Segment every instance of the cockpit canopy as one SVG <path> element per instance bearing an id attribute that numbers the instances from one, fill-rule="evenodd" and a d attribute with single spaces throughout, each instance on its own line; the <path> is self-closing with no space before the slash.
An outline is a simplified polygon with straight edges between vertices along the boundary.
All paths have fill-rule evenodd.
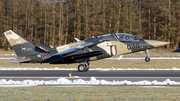
<path id="1" fill-rule="evenodd" d="M 109 34 L 98 36 L 96 37 L 101 41 L 110 41 L 111 40 L 116 41 L 120 40 L 118 41 L 137 41 L 144 40 L 140 38 L 131 34 L 123 33 L 115 33 L 113 34 Z"/>

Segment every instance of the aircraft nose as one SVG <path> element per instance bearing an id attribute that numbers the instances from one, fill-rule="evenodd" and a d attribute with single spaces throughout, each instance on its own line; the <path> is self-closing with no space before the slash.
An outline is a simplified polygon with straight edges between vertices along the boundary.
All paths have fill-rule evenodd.
<path id="1" fill-rule="evenodd" d="M 155 40 L 145 40 L 147 43 L 155 47 L 157 47 L 170 44 L 170 42 L 159 41 Z"/>

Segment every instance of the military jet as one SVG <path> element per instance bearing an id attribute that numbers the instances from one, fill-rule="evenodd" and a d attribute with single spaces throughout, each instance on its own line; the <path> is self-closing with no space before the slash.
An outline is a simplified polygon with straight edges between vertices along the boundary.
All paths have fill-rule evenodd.
<path id="1" fill-rule="evenodd" d="M 146 40 L 138 37 L 131 34 L 123 33 L 114 33 L 98 36 L 83 40 L 80 40 L 76 38 L 77 42 L 60 46 L 58 47 L 50 47 L 50 48 L 44 45 L 40 44 L 39 47 L 38 47 L 34 45 L 17 34 L 13 31 L 9 30 L 5 32 L 4 33 L 6 37 L 16 54 L 18 58 L 15 59 L 10 61 L 12 63 L 39 63 L 60 64 L 80 63 L 84 63 L 78 66 L 78 71 L 81 72 L 85 72 L 89 70 L 90 63 L 88 62 L 91 61 L 98 60 L 108 58 L 113 56 L 127 54 L 141 51 L 145 51 L 147 53 L 147 57 L 145 59 L 146 63 L 150 61 L 150 56 L 148 52 L 148 49 L 150 49 L 161 46 L 165 45 L 170 44 L 170 42 L 166 42 L 153 40 Z"/>

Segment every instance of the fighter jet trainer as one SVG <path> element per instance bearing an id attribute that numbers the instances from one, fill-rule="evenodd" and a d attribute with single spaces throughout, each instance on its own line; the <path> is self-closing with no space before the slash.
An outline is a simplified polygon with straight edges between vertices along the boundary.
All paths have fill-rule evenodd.
<path id="1" fill-rule="evenodd" d="M 170 42 L 166 42 L 153 40 L 146 40 L 138 37 L 131 34 L 123 33 L 115 33 L 103 35 L 83 40 L 80 40 L 76 38 L 77 42 L 60 46 L 55 48 L 52 47 L 50 48 L 44 45 L 40 44 L 40 46 L 38 47 L 34 45 L 17 34 L 11 30 L 7 30 L 9 31 L 4 32 L 5 35 L 10 44 L 18 57 L 18 58 L 15 59 L 10 61 L 12 63 L 39 63 L 60 64 L 80 63 L 84 63 L 78 66 L 78 71 L 81 72 L 85 72 L 89 70 L 89 65 L 90 67 L 89 61 L 99 60 L 102 59 L 111 57 L 116 55 L 120 55 L 132 53 L 140 51 L 146 51 L 147 55 L 145 59 L 146 63 L 150 61 L 150 56 L 148 52 L 148 49 L 150 49 L 161 46 L 165 45 L 170 44 Z"/>

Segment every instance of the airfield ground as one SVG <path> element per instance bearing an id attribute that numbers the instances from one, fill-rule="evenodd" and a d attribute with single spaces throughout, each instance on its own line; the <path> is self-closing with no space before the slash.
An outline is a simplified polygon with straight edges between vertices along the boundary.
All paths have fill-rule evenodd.
<path id="1" fill-rule="evenodd" d="M 89 101 L 94 100 L 98 101 L 111 100 L 162 100 L 171 100 L 178 101 L 180 98 L 180 87 L 157 87 L 155 86 L 151 87 L 145 86 L 147 87 L 143 87 L 121 86 L 80 86 L 72 87 L 74 86 L 66 87 L 43 87 L 36 86 L 32 87 L 0 87 L 0 100 L 20 100 L 18 101 L 25 100 L 43 101 L 60 100 L 67 100 L 74 101 L 87 100 Z M 144 59 L 133 60 L 133 59 L 128 60 L 126 59 L 116 60 L 118 59 L 106 59 L 102 60 L 96 61 L 91 62 L 91 67 L 89 68 L 112 68 L 110 67 L 118 68 L 122 68 L 126 69 L 128 68 L 147 69 L 151 68 L 158 69 L 170 69 L 174 67 L 176 68 L 180 68 L 180 59 L 162 59 L 164 60 L 158 59 L 153 59 L 149 62 L 145 62 Z M 52 68 L 56 67 L 63 68 L 77 68 L 78 64 L 72 64 L 68 65 L 64 64 L 63 65 L 35 64 L 21 64 L 23 65 L 9 63 L 7 62 L 11 60 L 2 60 L 4 59 L 0 60 L 0 67 L 4 67 L 11 68 L 9 67 L 22 68 L 34 67 L 43 68 Z M 180 53 L 172 53 L 169 51 L 160 51 L 153 50 L 149 52 L 151 56 L 172 56 L 179 57 Z M 141 56 L 145 57 L 147 55 L 146 54 L 142 52 L 137 52 L 139 53 L 128 54 L 130 55 L 124 55 L 125 57 L 134 56 Z M 7 54 L 11 54 L 11 52 L 7 53 Z M 2 54 L 6 54 L 6 53 L 3 52 Z"/>
<path id="2" fill-rule="evenodd" d="M 73 101 L 109 101 L 116 100 L 118 101 L 123 100 L 127 101 L 134 100 L 153 100 L 160 101 L 160 100 L 164 101 L 168 100 L 178 101 L 180 98 L 179 93 L 180 95 L 180 88 L 174 87 L 162 87 L 158 88 L 154 87 L 132 87 L 112 86 L 97 86 L 89 87 L 91 86 L 87 86 L 85 87 L 15 87 L 11 88 L 1 87 L 0 90 L 0 95 L 1 101 L 3 98 L 3 101 L 9 100 L 28 101 L 32 100 L 35 101 L 56 101 L 54 100 L 63 101 L 61 100 L 66 101 L 68 100 Z"/>

